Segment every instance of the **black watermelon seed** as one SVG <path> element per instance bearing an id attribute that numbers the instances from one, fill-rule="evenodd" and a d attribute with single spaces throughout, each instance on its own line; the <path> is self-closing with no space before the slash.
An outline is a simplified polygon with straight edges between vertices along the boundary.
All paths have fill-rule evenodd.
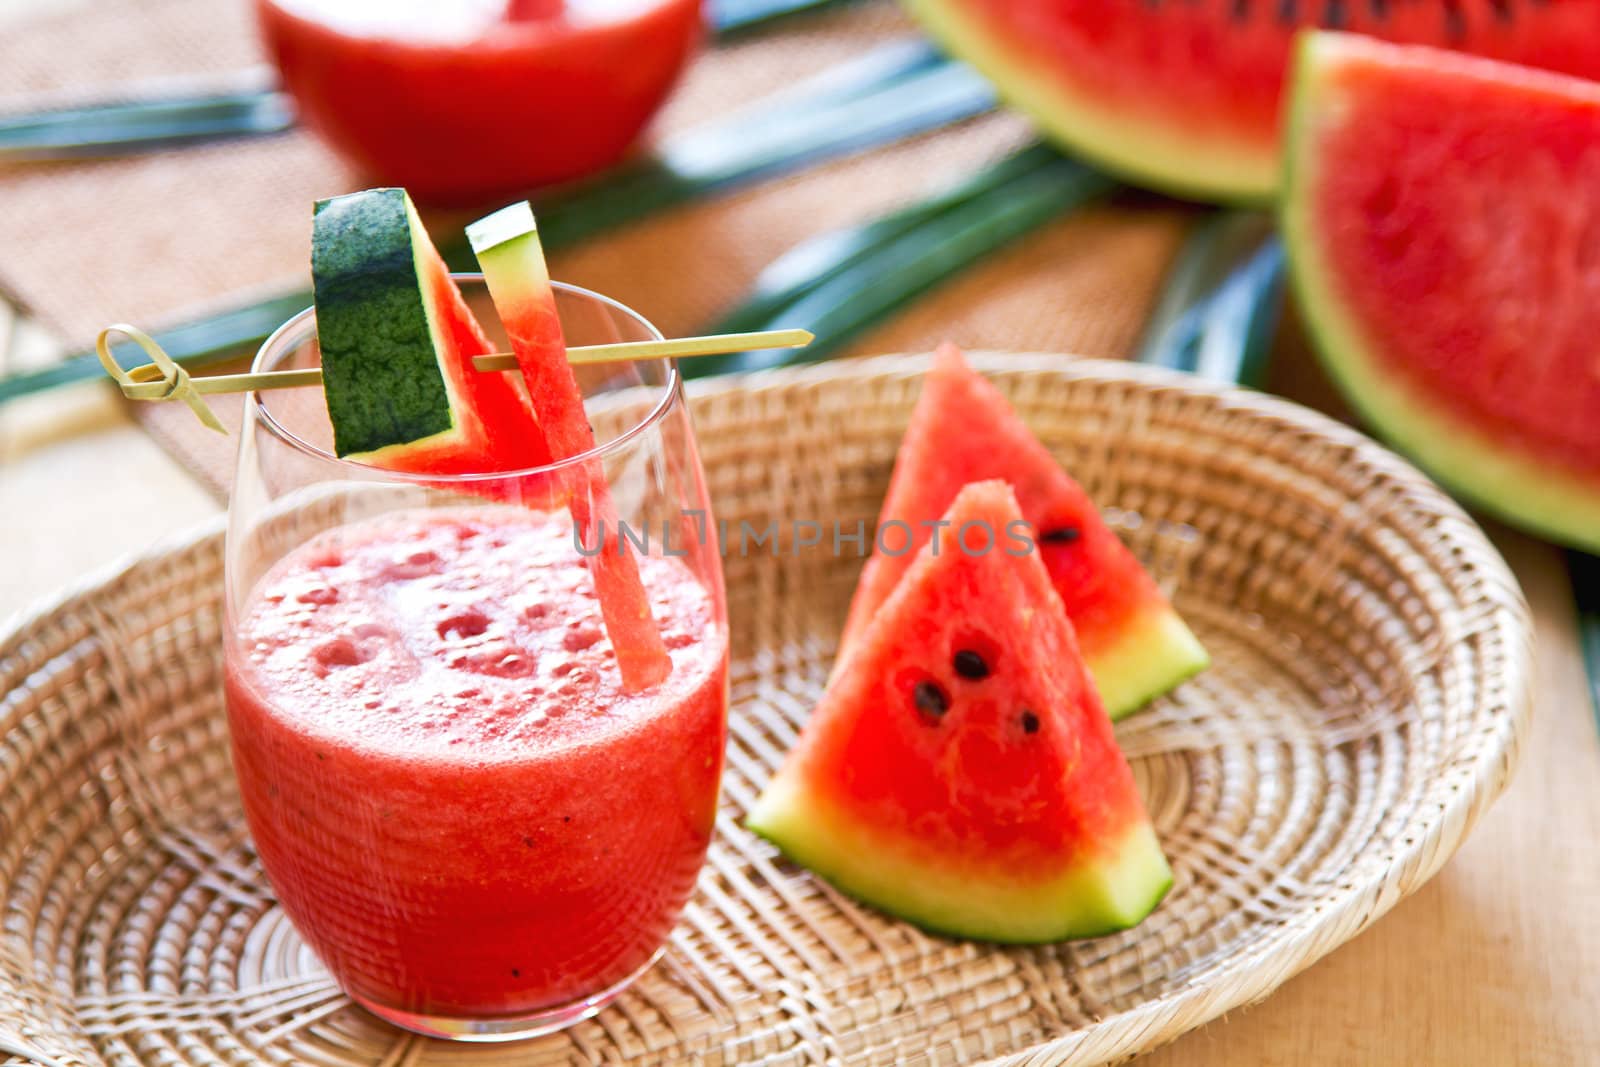
<path id="1" fill-rule="evenodd" d="M 1066 544 L 1076 542 L 1081 536 L 1081 530 L 1075 527 L 1065 526 L 1042 531 L 1037 538 L 1039 542 L 1045 544 Z"/>
<path id="2" fill-rule="evenodd" d="M 936 718 L 942 717 L 949 710 L 950 700 L 948 693 L 936 682 L 924 679 L 916 684 L 913 695 L 914 703 L 918 710 Z"/>
<path id="3" fill-rule="evenodd" d="M 1021 717 L 1021 724 L 1024 732 L 1031 735 L 1038 732 L 1040 725 L 1040 721 L 1036 714 L 1029 710 L 1024 710 Z"/>
<path id="4" fill-rule="evenodd" d="M 966 679 L 975 680 L 987 677 L 990 672 L 989 666 L 981 654 L 972 650 L 963 649 L 955 652 L 953 659 L 953 664 L 957 674 Z"/>

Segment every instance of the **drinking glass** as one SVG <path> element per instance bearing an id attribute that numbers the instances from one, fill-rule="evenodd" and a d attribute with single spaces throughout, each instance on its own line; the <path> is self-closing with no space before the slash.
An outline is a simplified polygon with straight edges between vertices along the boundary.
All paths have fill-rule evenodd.
<path id="1" fill-rule="evenodd" d="M 373 1013 L 416 1032 L 464 1040 L 507 1040 L 561 1028 L 598 1011 L 658 956 L 694 885 L 713 831 L 726 730 L 728 629 L 720 560 L 681 377 L 671 361 L 635 361 L 577 369 L 597 444 L 592 452 L 538 469 L 446 475 L 403 474 L 335 457 L 321 389 L 284 389 L 248 394 L 226 542 L 226 692 L 234 766 L 255 848 L 283 909 L 344 990 Z M 624 687 L 603 602 L 624 602 L 640 588 L 671 672 L 655 685 Z M 595 292 L 555 285 L 564 335 L 573 346 L 659 338 L 644 318 Z M 254 362 L 257 372 L 317 366 L 316 318 L 308 309 L 269 337 Z M 505 347 L 480 277 L 457 279 L 496 344 Z M 604 552 L 632 562 L 601 566 Z"/>

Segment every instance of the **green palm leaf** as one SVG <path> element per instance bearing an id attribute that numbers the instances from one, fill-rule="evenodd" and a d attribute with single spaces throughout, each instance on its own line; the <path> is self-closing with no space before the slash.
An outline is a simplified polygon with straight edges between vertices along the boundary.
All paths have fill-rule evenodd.
<path id="1" fill-rule="evenodd" d="M 795 14 L 833 5 L 839 0 L 710 0 L 707 13 L 712 28 L 720 35 L 735 34 Z"/>
<path id="2" fill-rule="evenodd" d="M 1281 312 L 1285 264 L 1282 244 L 1272 233 L 1269 217 L 1255 212 L 1233 211 L 1214 214 L 1195 227 L 1170 270 L 1135 357 L 1137 361 L 1191 372 L 1216 380 L 1260 387 L 1264 380 L 1271 346 Z"/>
<path id="3" fill-rule="evenodd" d="M 142 101 L 61 110 L 0 118 L 0 163 L 76 159 L 151 151 L 231 137 L 283 133 L 295 124 L 294 108 L 286 94 L 275 90 L 260 89 L 192 97 Z"/>
<path id="4" fill-rule="evenodd" d="M 597 182 L 539 202 L 542 235 L 547 247 L 559 247 L 689 200 L 801 168 L 815 162 L 891 142 L 973 116 L 995 106 L 992 87 L 969 69 L 946 60 L 920 39 L 888 44 L 814 76 L 794 89 L 716 123 L 667 140 L 651 158 L 606 175 Z"/>
<path id="5" fill-rule="evenodd" d="M 1567 557 L 1576 610 L 1577 635 L 1589 685 L 1591 708 L 1597 727 L 1600 727 L 1600 559 L 1585 553 L 1569 550 Z"/>
<path id="6" fill-rule="evenodd" d="M 865 224 L 820 236 L 797 246 L 762 273 L 749 297 L 710 328 L 710 333 L 795 327 L 812 330 L 817 339 L 805 349 L 756 351 L 694 361 L 685 371 L 692 376 L 748 371 L 823 359 L 945 279 L 1055 217 L 1113 189 L 1113 181 L 1040 145 L 999 161 L 951 189 Z"/>
<path id="7" fill-rule="evenodd" d="M 541 201 L 541 231 L 547 248 L 560 247 L 665 208 L 932 129 L 993 108 L 992 88 L 968 69 L 946 61 L 922 41 L 910 40 L 883 45 L 853 60 L 831 67 L 775 98 L 664 141 L 654 160 L 617 171 L 588 185 Z M 156 341 L 192 370 L 259 344 L 286 317 L 312 303 L 309 291 L 299 289 L 155 334 Z M 0 376 L 0 403 L 62 384 L 98 377 L 103 373 L 93 353 L 86 351 L 41 370 Z M 464 242 L 443 242 L 447 257 L 464 267 Z"/>

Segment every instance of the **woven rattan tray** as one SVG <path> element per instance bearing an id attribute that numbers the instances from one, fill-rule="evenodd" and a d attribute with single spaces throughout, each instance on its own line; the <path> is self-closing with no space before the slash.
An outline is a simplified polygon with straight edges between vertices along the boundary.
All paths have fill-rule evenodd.
<path id="1" fill-rule="evenodd" d="M 1172 894 L 1139 929 L 1097 941 L 1012 950 L 930 937 L 841 898 L 740 828 L 740 818 L 819 694 L 859 560 L 822 551 L 729 557 L 727 572 L 736 639 L 731 732 L 720 831 L 695 897 L 660 964 L 614 1006 L 563 1034 L 513 1046 L 460 1048 L 404 1036 L 347 1004 L 299 943 L 256 868 L 229 778 L 219 680 L 221 534 L 214 525 L 30 614 L 0 640 L 0 1051 L 45 1064 L 549 1064 L 582 1061 L 669 1063 L 1090 1063 L 1131 1056 L 1267 992 L 1375 920 L 1438 869 L 1507 781 L 1527 717 L 1530 649 L 1526 606 L 1504 564 L 1462 512 L 1409 467 L 1351 431 L 1284 402 L 1148 369 L 1038 355 L 978 358 L 1161 577 L 1216 659 L 1212 670 L 1118 728 L 1177 874 Z M 702 453 L 720 518 L 764 525 L 770 517 L 874 518 L 925 361 L 888 358 L 713 385 L 694 401 Z"/>

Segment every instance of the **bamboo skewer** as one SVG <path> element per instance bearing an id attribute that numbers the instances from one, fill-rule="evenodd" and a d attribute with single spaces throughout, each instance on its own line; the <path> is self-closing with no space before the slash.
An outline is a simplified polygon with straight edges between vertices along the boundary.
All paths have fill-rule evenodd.
<path id="1" fill-rule="evenodd" d="M 156 401 L 177 400 L 186 403 L 206 427 L 225 433 L 225 428 L 202 399 L 204 395 L 322 385 L 321 368 L 193 377 L 166 353 L 156 341 L 137 327 L 118 323 L 99 332 L 95 349 L 102 365 L 128 399 Z M 649 359 L 680 358 L 727 354 L 760 349 L 805 347 L 815 338 L 803 328 L 573 347 L 567 350 L 568 361 L 576 366 Z M 149 355 L 151 362 L 128 370 L 119 365 L 111 353 L 110 336 L 122 333 Z M 495 372 L 517 369 L 515 354 L 500 352 L 473 357 L 476 371 Z"/>

